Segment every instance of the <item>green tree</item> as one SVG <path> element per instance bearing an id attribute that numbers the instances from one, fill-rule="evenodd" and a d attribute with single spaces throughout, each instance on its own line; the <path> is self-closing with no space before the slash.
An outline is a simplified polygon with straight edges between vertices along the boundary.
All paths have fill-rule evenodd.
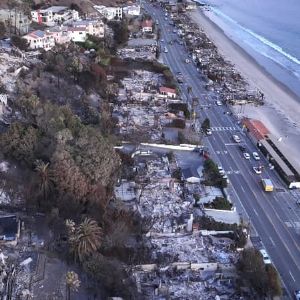
<path id="1" fill-rule="evenodd" d="M 266 295 L 268 288 L 268 279 L 264 262 L 262 256 L 259 251 L 253 248 L 244 249 L 239 260 L 238 264 L 238 268 L 241 273 L 242 277 L 247 280 L 257 293 L 261 296 Z"/>
<path id="2" fill-rule="evenodd" d="M 92 254 L 98 250 L 101 245 L 102 241 L 102 229 L 98 226 L 97 222 L 89 218 L 85 218 L 83 222 L 81 222 L 69 236 L 69 240 L 72 252 L 73 252 L 75 259 L 79 259 L 80 262 L 83 262 L 86 257 Z"/>
<path id="3" fill-rule="evenodd" d="M 202 122 L 201 127 L 202 131 L 205 132 L 211 127 L 210 120 L 207 118 Z"/>
<path id="4" fill-rule="evenodd" d="M 37 173 L 38 174 L 39 186 L 40 193 L 41 193 L 43 197 L 43 201 L 45 201 L 47 199 L 48 195 L 53 185 L 53 180 L 52 173 L 49 169 L 49 163 L 46 163 L 41 160 L 37 160 L 36 162 L 36 166 L 35 170 Z M 38 204 L 40 208 L 40 201 L 38 201 Z"/>
<path id="5" fill-rule="evenodd" d="M 266 266 L 266 269 L 268 280 L 269 293 L 272 297 L 277 296 L 281 296 L 282 294 L 282 289 L 280 279 L 277 271 L 273 265 L 270 264 Z"/>
<path id="6" fill-rule="evenodd" d="M 129 35 L 128 32 L 128 21 L 125 19 L 127 18 L 123 18 L 121 22 L 118 22 L 112 21 L 107 24 L 112 28 L 114 35 L 114 39 L 117 46 L 127 43 Z"/>
<path id="7" fill-rule="evenodd" d="M 4 22 L 0 21 L 0 39 L 4 38 L 6 33 L 6 28 Z"/>
<path id="8" fill-rule="evenodd" d="M 55 57 L 55 66 L 54 66 L 57 77 L 57 85 L 59 89 L 60 87 L 60 80 L 63 76 L 65 73 L 67 65 L 66 66 L 66 61 L 63 55 L 61 54 L 57 54 Z"/>
<path id="9" fill-rule="evenodd" d="M 29 46 L 29 44 L 27 40 L 21 37 L 15 35 L 11 37 L 11 43 L 16 47 L 23 51 L 27 50 Z"/>
<path id="10" fill-rule="evenodd" d="M 36 150 L 39 138 L 39 133 L 37 129 L 31 126 L 24 125 L 20 123 L 16 122 L 11 125 L 8 131 L 2 134 L 0 140 L 0 145 L 3 153 L 20 161 L 25 161 L 31 166 L 35 160 L 35 150 Z"/>

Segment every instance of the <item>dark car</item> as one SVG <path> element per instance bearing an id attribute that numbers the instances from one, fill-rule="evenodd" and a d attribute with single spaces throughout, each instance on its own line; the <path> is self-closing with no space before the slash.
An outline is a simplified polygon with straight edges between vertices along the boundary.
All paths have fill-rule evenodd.
<path id="1" fill-rule="evenodd" d="M 239 144 L 239 148 L 242 152 L 246 152 L 246 148 L 244 146 L 240 145 Z"/>

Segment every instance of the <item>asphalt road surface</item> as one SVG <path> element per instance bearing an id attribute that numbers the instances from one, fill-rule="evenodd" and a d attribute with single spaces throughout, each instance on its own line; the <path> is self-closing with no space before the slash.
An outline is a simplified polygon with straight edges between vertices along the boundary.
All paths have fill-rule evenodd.
<path id="1" fill-rule="evenodd" d="M 161 7 L 155 8 L 152 4 L 144 3 L 144 7 L 154 20 L 158 20 L 161 31 L 161 37 L 164 41 L 160 43 L 161 49 L 168 48 L 168 53 L 161 52 L 161 57 L 165 64 L 169 66 L 174 75 L 180 71 L 184 78 L 184 83 L 179 85 L 184 100 L 190 103 L 193 96 L 199 98 L 199 103 L 196 108 L 199 125 L 207 116 L 210 120 L 212 129 L 212 135 L 205 138 L 204 144 L 208 146 L 212 158 L 224 168 L 230 181 L 229 194 L 244 219 L 250 221 L 253 229 L 252 235 L 258 234 L 265 248 L 278 271 L 286 288 L 288 294 L 291 298 L 294 290 L 300 289 L 300 238 L 295 229 L 300 223 L 300 208 L 296 203 L 296 198 L 300 196 L 298 192 L 288 190 L 286 186 L 275 171 L 268 168 L 268 162 L 255 146 L 240 126 L 236 117 L 227 114 L 229 107 L 216 105 L 218 94 L 206 90 L 203 78 L 193 63 L 186 63 L 185 59 L 189 57 L 184 45 L 175 42 L 171 45 L 167 42 L 174 40 L 181 41 L 177 34 L 172 31 L 176 28 L 169 24 L 171 20 L 165 17 L 165 13 Z M 232 134 L 238 134 L 251 156 L 251 160 L 246 160 L 238 146 L 232 139 Z M 275 192 L 264 192 L 261 183 L 261 178 L 270 178 L 275 186 Z M 253 167 L 259 164 L 265 167 L 262 175 L 255 174 Z M 253 151 L 258 152 L 261 158 L 260 162 L 255 161 L 252 156 Z M 192 93 L 188 96 L 187 89 L 188 85 L 192 87 Z"/>

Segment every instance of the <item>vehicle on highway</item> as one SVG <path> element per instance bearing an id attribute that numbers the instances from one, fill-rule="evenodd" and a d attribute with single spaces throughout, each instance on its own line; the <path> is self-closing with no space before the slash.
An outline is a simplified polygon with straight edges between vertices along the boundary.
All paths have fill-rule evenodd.
<path id="1" fill-rule="evenodd" d="M 239 148 L 242 152 L 246 152 L 246 148 L 244 146 L 240 145 L 239 144 Z"/>
<path id="2" fill-rule="evenodd" d="M 160 42 L 163 43 L 164 41 L 164 39 L 161 39 Z"/>
<path id="3" fill-rule="evenodd" d="M 241 141 L 240 137 L 237 135 L 233 135 L 232 138 L 236 143 L 240 143 Z"/>
<path id="4" fill-rule="evenodd" d="M 254 172 L 257 174 L 262 174 L 262 168 L 260 167 L 253 167 Z"/>
<path id="5" fill-rule="evenodd" d="M 272 181 L 269 179 L 264 178 L 264 179 L 261 180 L 264 190 L 264 191 L 268 192 L 272 192 L 274 189 L 274 187 Z"/>
<path id="6" fill-rule="evenodd" d="M 260 160 L 260 157 L 258 153 L 257 152 L 253 152 L 252 155 L 255 160 Z"/>
<path id="7" fill-rule="evenodd" d="M 274 169 L 274 165 L 270 163 L 269 162 L 269 166 L 268 164 L 270 170 L 273 170 Z"/>
<path id="8" fill-rule="evenodd" d="M 218 100 L 217 102 L 216 100 L 216 105 L 218 106 L 222 106 L 222 102 Z"/>
<path id="9" fill-rule="evenodd" d="M 188 63 L 186 64 L 190 63 L 190 60 L 189 59 L 185 59 L 185 63 Z"/>
<path id="10" fill-rule="evenodd" d="M 159 25 L 159 21 L 157 19 L 156 21 L 156 25 Z"/>
<path id="11" fill-rule="evenodd" d="M 177 33 L 177 30 L 175 29 L 173 29 L 173 33 Z"/>
<path id="12" fill-rule="evenodd" d="M 164 49 L 164 53 L 168 53 L 168 50 L 165 46 Z"/>
<path id="13" fill-rule="evenodd" d="M 251 158 L 249 153 L 245 152 L 244 151 L 243 155 L 245 159 L 250 160 L 250 158 Z"/>
<path id="14" fill-rule="evenodd" d="M 259 251 L 261 254 L 263 258 L 264 263 L 266 264 L 270 264 L 272 263 L 270 258 L 265 249 L 260 249 Z"/>
<path id="15" fill-rule="evenodd" d="M 223 166 L 218 166 L 218 168 L 219 174 L 223 176 L 224 174 L 225 176 L 225 172 L 223 168 L 221 167 Z"/>
<path id="16" fill-rule="evenodd" d="M 295 290 L 297 291 L 294 291 L 295 300 L 300 300 L 300 290 Z"/>
<path id="17" fill-rule="evenodd" d="M 167 17 L 164 18 L 167 22 L 168 18 Z"/>
<path id="18" fill-rule="evenodd" d="M 227 175 L 226 174 L 221 177 L 227 182 L 225 183 L 229 184 L 230 183 Z"/>
<path id="19" fill-rule="evenodd" d="M 177 76 L 176 77 L 178 83 L 183 83 L 184 82 L 183 78 L 184 77 L 179 75 Z"/>
<path id="20" fill-rule="evenodd" d="M 165 17 L 169 16 L 168 15 L 167 11 L 165 14 Z"/>
<path id="21" fill-rule="evenodd" d="M 206 135 L 212 135 L 212 131 L 209 127 L 207 130 L 206 128 Z"/>

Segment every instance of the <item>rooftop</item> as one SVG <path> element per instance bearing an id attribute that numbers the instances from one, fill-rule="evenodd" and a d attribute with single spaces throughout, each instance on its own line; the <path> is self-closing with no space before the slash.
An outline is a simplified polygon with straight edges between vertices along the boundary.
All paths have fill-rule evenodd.
<path id="1" fill-rule="evenodd" d="M 69 8 L 65 6 L 52 6 L 45 9 L 40 10 L 43 12 L 49 11 L 47 12 L 50 12 L 57 13 L 67 9 Z"/>
<path id="2" fill-rule="evenodd" d="M 243 123 L 246 127 L 254 136 L 257 140 L 260 140 L 265 138 L 270 132 L 261 121 L 254 119 L 244 118 L 242 121 Z"/>
<path id="3" fill-rule="evenodd" d="M 152 20 L 144 20 L 142 23 L 142 27 L 144 28 L 145 27 L 152 27 L 153 23 Z"/>
<path id="4" fill-rule="evenodd" d="M 171 93 L 176 94 L 176 90 L 172 88 L 164 87 L 160 87 L 159 89 L 160 93 Z"/>

